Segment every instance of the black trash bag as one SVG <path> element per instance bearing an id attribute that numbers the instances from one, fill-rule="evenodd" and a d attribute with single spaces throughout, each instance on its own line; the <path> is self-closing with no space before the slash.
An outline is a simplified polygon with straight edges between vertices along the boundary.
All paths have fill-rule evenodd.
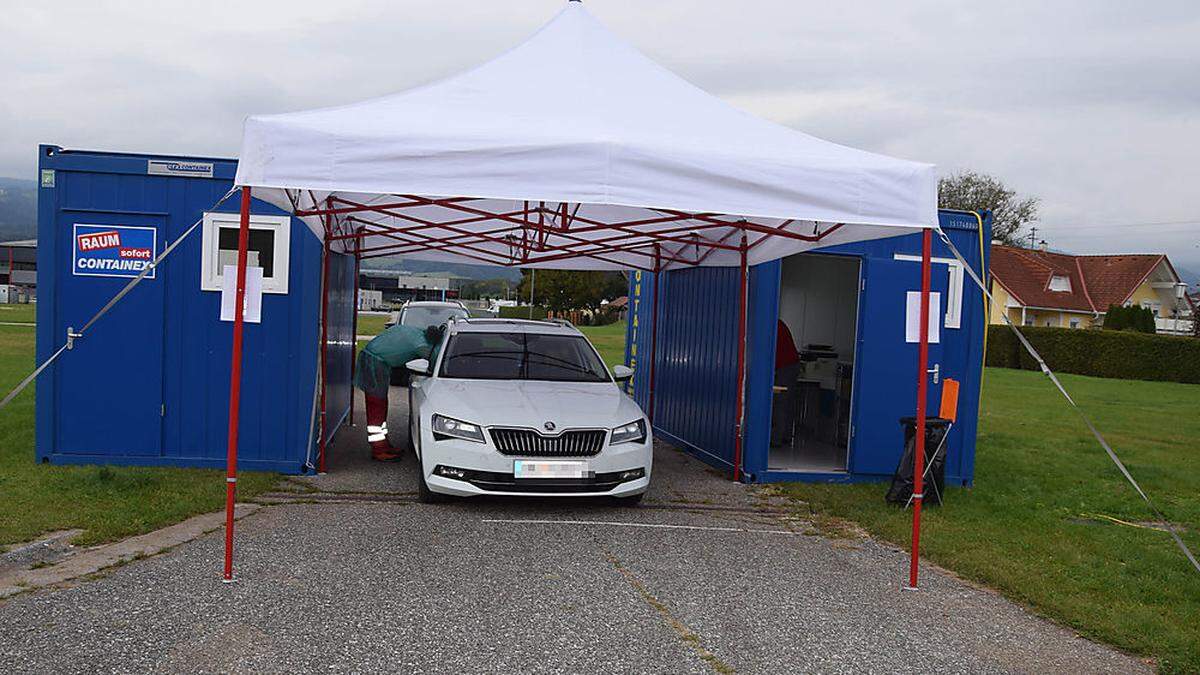
<path id="1" fill-rule="evenodd" d="M 941 505 L 945 491 L 945 460 L 947 451 L 942 442 L 949 429 L 950 421 L 939 417 L 926 417 L 926 440 L 925 449 L 926 469 L 923 488 L 923 505 Z M 915 459 L 916 417 L 907 417 L 900 420 L 904 430 L 904 451 L 896 469 L 889 489 L 885 498 L 888 503 L 906 506 L 913 493 L 913 467 Z"/>

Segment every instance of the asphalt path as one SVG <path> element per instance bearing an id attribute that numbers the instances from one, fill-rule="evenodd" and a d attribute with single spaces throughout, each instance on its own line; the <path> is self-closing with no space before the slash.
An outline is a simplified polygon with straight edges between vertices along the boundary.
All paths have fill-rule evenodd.
<path id="1" fill-rule="evenodd" d="M 672 448 L 658 447 L 652 492 L 641 507 L 623 507 L 596 500 L 463 500 L 441 505 L 416 504 L 411 459 L 388 465 L 369 462 L 361 423 L 338 434 L 326 476 L 296 479 L 268 499 L 273 504 L 238 523 L 237 583 L 220 583 L 222 541 L 220 531 L 66 588 L 22 594 L 0 604 L 0 660 L 6 672 L 267 672 L 324 671 L 483 672 L 1124 672 L 1148 670 L 1146 664 L 1070 633 L 989 592 L 927 567 L 920 592 L 901 590 L 907 559 L 903 551 L 865 539 L 829 539 L 754 487 L 734 484 Z M 405 411 L 396 404 L 390 424 L 394 444 L 404 444 Z"/>

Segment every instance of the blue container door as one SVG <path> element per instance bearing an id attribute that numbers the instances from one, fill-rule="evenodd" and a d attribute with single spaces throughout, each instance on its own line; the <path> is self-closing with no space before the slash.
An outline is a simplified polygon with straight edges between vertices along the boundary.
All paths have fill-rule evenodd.
<path id="1" fill-rule="evenodd" d="M 147 278 L 93 326 L 55 366 L 56 451 L 64 454 L 154 456 L 161 453 L 162 423 L 164 281 L 158 273 L 155 278 Z M 57 260 L 71 267 L 71 273 L 59 276 L 56 306 L 71 308 L 60 313 L 55 326 L 56 343 L 65 338 L 68 325 L 77 330 L 137 274 L 125 261 L 146 259 L 147 251 L 154 256 L 165 247 L 163 216 L 63 209 L 58 215 Z"/>
<path id="2" fill-rule="evenodd" d="M 855 367 L 853 423 L 849 468 L 852 473 L 889 475 L 894 471 L 902 451 L 903 433 L 899 421 L 900 417 L 916 415 L 916 397 L 918 344 L 906 342 L 906 314 L 907 292 L 921 290 L 921 264 L 917 261 L 871 257 L 863 259 L 864 288 L 860 296 L 858 339 L 858 356 Z M 936 317 L 943 340 L 947 337 L 943 323 L 948 284 L 944 266 L 934 265 L 931 281 L 931 291 L 940 294 L 941 305 Z M 941 388 L 930 381 L 928 414 L 936 415 Z M 929 368 L 943 361 L 942 344 L 929 344 Z"/>

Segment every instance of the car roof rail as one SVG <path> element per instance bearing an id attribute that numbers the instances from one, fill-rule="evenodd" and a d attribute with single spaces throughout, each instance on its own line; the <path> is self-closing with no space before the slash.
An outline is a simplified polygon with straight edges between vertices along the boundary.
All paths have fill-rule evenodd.
<path id="1" fill-rule="evenodd" d="M 546 321 L 557 325 L 565 327 L 574 328 L 574 326 L 569 320 L 562 318 L 547 318 Z"/>

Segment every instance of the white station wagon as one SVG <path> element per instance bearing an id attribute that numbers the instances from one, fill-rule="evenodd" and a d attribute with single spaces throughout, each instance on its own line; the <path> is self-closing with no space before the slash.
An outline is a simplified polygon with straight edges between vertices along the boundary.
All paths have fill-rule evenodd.
<path id="1" fill-rule="evenodd" d="M 617 366 L 611 375 L 593 345 L 570 323 L 498 319 L 469 319 L 449 322 L 443 342 L 428 359 L 409 361 L 410 438 L 418 461 L 418 488 L 421 501 L 436 501 L 445 495 L 610 496 L 635 504 L 649 487 L 652 459 L 651 427 L 641 409 L 620 386 L 633 375 L 629 367 Z"/>

